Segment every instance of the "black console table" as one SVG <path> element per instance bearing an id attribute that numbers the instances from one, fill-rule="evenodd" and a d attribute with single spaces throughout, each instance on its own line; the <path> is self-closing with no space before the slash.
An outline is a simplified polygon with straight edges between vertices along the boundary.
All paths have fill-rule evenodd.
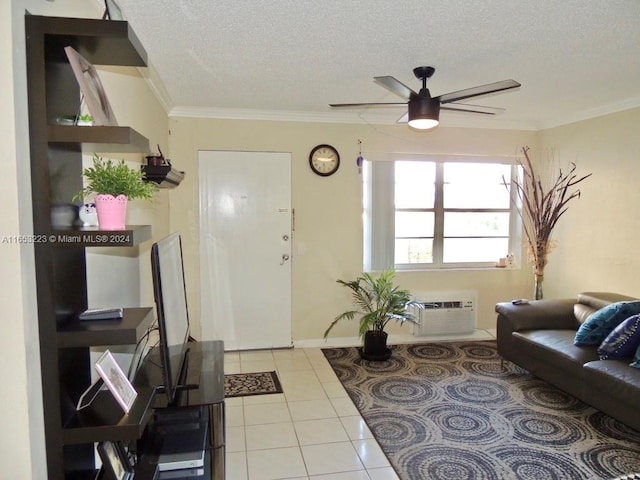
<path id="1" fill-rule="evenodd" d="M 209 434 L 206 457 L 205 479 L 225 480 L 225 418 L 224 395 L 224 345 L 222 341 L 188 342 L 185 384 L 188 388 L 178 390 L 175 404 L 169 406 L 165 395 L 159 394 L 155 396 L 154 410 L 158 410 L 171 408 L 177 410 L 196 407 L 204 407 L 208 412 Z M 139 387 L 154 387 L 163 384 L 160 356 L 153 350 L 147 357 L 140 369 L 134 383 Z M 157 438 L 153 437 L 153 424 L 149 424 L 147 433 L 140 442 L 141 448 L 140 464 L 136 470 L 154 470 L 153 466 L 157 463 L 157 450 L 160 446 Z"/>

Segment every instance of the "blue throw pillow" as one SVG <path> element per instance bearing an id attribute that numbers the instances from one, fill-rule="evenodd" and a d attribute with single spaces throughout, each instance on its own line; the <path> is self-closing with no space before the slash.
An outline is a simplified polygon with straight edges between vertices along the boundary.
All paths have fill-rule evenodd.
<path id="1" fill-rule="evenodd" d="M 593 313 L 579 328 L 574 339 L 574 344 L 578 346 L 593 345 L 600 345 L 604 340 L 618 325 L 631 316 L 640 313 L 640 301 L 626 301 L 613 303 Z"/>
<path id="2" fill-rule="evenodd" d="M 632 357 L 640 345 L 640 314 L 629 317 L 625 320 L 614 329 L 605 339 L 597 350 L 599 356 L 601 360 L 613 358 L 628 358 Z"/>

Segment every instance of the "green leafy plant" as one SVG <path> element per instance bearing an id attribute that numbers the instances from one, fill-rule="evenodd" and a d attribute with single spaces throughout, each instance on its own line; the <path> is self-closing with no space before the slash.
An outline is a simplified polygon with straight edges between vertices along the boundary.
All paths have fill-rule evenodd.
<path id="1" fill-rule="evenodd" d="M 144 180 L 144 173 L 139 169 L 134 169 L 127 166 L 123 160 L 116 162 L 110 159 L 103 159 L 94 153 L 93 166 L 83 169 L 83 175 L 88 179 L 88 185 L 75 195 L 74 200 L 81 199 L 91 194 L 109 194 L 114 196 L 123 195 L 127 196 L 129 200 L 138 199 L 151 199 L 158 189 L 157 185 L 152 182 L 148 182 Z"/>
<path id="2" fill-rule="evenodd" d="M 410 292 L 394 285 L 395 269 L 384 270 L 377 278 L 368 273 L 364 273 L 355 280 L 351 281 L 336 280 L 342 285 L 350 289 L 356 309 L 347 311 L 337 316 L 324 333 L 325 339 L 333 327 L 342 320 L 346 319 L 350 320 L 359 315 L 359 333 L 362 337 L 368 330 L 383 331 L 389 321 L 394 320 L 402 323 L 406 322 L 417 323 L 411 308 L 424 308 L 422 303 L 412 300 Z"/>

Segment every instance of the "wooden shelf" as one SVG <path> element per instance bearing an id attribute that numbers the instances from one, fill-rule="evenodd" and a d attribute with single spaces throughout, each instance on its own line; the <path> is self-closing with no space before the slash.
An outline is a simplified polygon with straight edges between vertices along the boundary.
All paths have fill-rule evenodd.
<path id="1" fill-rule="evenodd" d="M 81 144 L 82 151 L 86 153 L 101 152 L 126 153 L 148 153 L 150 150 L 148 139 L 130 127 L 112 126 L 80 126 L 58 125 L 48 125 L 47 129 L 48 141 L 52 143 L 76 143 Z"/>
<path id="2" fill-rule="evenodd" d="M 91 405 L 84 409 L 76 412 L 62 430 L 62 440 L 65 445 L 69 445 L 107 441 L 134 441 L 140 438 L 153 413 L 153 403 L 156 392 L 154 388 L 137 388 L 138 395 L 129 413 L 125 415 L 109 390 L 102 390 L 94 400 Z"/>
<path id="3" fill-rule="evenodd" d="M 73 247 L 133 247 L 151 238 L 151 226 L 147 225 L 127 225 L 124 230 L 102 230 L 98 227 L 70 227 L 67 229 L 57 229 L 52 231 L 48 238 L 49 242 L 58 248 Z"/>
<path id="4" fill-rule="evenodd" d="M 59 348 L 69 348 L 114 345 L 134 345 L 140 340 L 154 321 L 153 308 L 149 307 L 141 307 L 137 308 L 124 308 L 122 319 L 108 320 L 80 320 L 75 316 L 67 321 L 60 323 L 58 329 L 57 342 Z"/>
<path id="5" fill-rule="evenodd" d="M 97 19 L 88 19 L 57 17 L 50 17 L 31 15 L 29 19 L 30 33 L 37 32 L 46 37 L 44 41 L 48 61 L 66 61 L 64 47 L 71 46 L 90 62 L 96 65 L 114 65 L 143 67 L 147 65 L 147 53 L 127 21 L 104 21 Z"/>

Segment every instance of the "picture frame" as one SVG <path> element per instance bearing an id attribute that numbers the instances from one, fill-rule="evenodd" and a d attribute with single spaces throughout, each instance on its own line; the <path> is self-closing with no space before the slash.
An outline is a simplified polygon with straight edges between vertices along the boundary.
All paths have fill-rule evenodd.
<path id="1" fill-rule="evenodd" d="M 125 450 L 120 442 L 105 441 L 100 443 L 99 442 L 97 449 L 101 459 L 104 469 L 110 473 L 112 478 L 116 480 L 128 480 L 133 478 L 134 472 L 133 468 L 128 459 Z"/>
<path id="2" fill-rule="evenodd" d="M 106 350 L 97 361 L 95 365 L 96 370 L 116 400 L 123 409 L 125 413 L 129 412 L 137 396 L 137 392 L 128 379 L 126 375 L 115 360 L 110 351 Z"/>
<path id="3" fill-rule="evenodd" d="M 122 12 L 118 4 L 113 0 L 105 0 L 105 11 L 102 19 L 111 20 L 124 20 Z"/>
<path id="4" fill-rule="evenodd" d="M 68 46 L 64 49 L 85 102 L 90 113 L 93 118 L 93 125 L 112 126 L 117 126 L 117 121 L 114 114 L 95 67 L 71 46 Z"/>

